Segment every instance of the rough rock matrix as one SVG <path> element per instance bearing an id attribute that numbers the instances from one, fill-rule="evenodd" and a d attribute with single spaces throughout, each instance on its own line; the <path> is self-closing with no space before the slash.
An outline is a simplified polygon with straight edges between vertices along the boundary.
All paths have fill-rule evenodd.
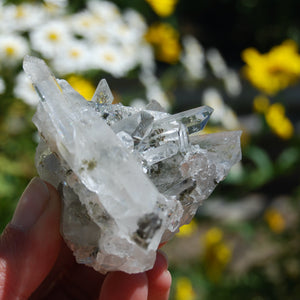
<path id="1" fill-rule="evenodd" d="M 101 272 L 120 270 L 130 273 L 141 272 L 152 268 L 159 244 L 168 240 L 176 233 L 181 225 L 190 222 L 201 202 L 209 196 L 218 182 L 224 179 L 233 165 L 241 159 L 240 140 L 241 131 L 210 134 L 205 135 L 200 133 L 206 124 L 213 110 L 209 107 L 203 106 L 173 115 L 166 113 L 156 101 L 151 101 L 144 110 L 124 106 L 120 104 L 112 104 L 113 96 L 105 80 L 101 80 L 91 101 L 87 101 L 64 80 L 55 79 L 44 62 L 38 58 L 27 56 L 24 60 L 24 69 L 30 78 L 41 100 L 33 120 L 38 129 L 41 138 L 36 152 L 36 166 L 40 177 L 54 185 L 60 192 L 63 202 L 61 229 L 65 241 L 72 250 L 78 262 L 88 265 Z"/>

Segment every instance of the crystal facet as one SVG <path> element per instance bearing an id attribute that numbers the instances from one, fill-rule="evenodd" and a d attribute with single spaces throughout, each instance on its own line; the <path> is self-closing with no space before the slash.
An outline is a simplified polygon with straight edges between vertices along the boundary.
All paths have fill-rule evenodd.
<path id="1" fill-rule="evenodd" d="M 240 140 L 241 132 L 224 132 L 205 135 L 200 133 L 212 112 L 211 108 L 204 106 L 174 115 L 164 112 L 156 101 L 151 101 L 144 110 L 124 106 L 120 104 L 112 104 L 113 96 L 105 80 L 99 83 L 92 101 L 88 102 L 80 95 L 64 80 L 55 79 L 44 62 L 37 58 L 27 56 L 24 60 L 24 68 L 41 99 L 33 120 L 39 131 L 41 137 L 36 154 L 36 165 L 40 177 L 54 185 L 58 189 L 63 201 L 61 229 L 65 241 L 72 250 L 78 262 L 88 265 L 101 272 L 119 270 L 131 273 L 141 272 L 152 268 L 159 244 L 168 240 L 177 232 L 179 227 L 191 220 L 202 201 L 210 195 L 217 183 L 225 178 L 233 164 L 241 159 Z"/>
<path id="2" fill-rule="evenodd" d="M 110 89 L 105 79 L 102 79 L 99 83 L 93 96 L 91 101 L 98 103 L 105 104 L 103 103 L 110 104 L 112 103 L 114 98 Z"/>

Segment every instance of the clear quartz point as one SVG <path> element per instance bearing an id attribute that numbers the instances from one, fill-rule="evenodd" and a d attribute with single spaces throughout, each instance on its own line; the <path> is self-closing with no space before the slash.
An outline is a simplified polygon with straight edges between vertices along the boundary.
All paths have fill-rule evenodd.
<path id="1" fill-rule="evenodd" d="M 113 98 L 106 81 L 102 80 L 99 84 L 92 101 L 87 101 L 80 95 L 64 80 L 55 79 L 44 62 L 38 58 L 27 56 L 24 60 L 24 68 L 41 99 L 33 120 L 38 129 L 41 137 L 36 153 L 36 166 L 40 177 L 49 182 L 57 188 L 63 201 L 62 209 L 61 228 L 62 235 L 79 263 L 85 264 L 102 273 L 119 270 L 129 273 L 137 273 L 152 269 L 159 244 L 168 240 L 177 232 L 179 227 L 191 220 L 201 202 L 209 196 L 218 182 L 224 179 L 232 166 L 241 159 L 240 138 L 241 132 L 222 132 L 208 135 L 200 134 L 212 112 L 211 108 L 205 106 L 177 114 L 171 115 L 161 110 L 154 100 L 143 110 L 112 103 Z"/>
<path id="2" fill-rule="evenodd" d="M 158 121 L 157 123 L 161 124 L 165 124 L 177 122 L 180 122 L 186 126 L 189 135 L 196 133 L 200 131 L 204 128 L 208 121 L 213 111 L 214 110 L 210 107 L 206 106 L 196 108 L 192 109 L 172 115 Z"/>
<path id="3" fill-rule="evenodd" d="M 110 104 L 112 103 L 114 98 L 112 93 L 105 79 L 101 79 L 99 83 L 93 96 L 91 100 L 92 101 L 97 103 L 106 104 Z"/>

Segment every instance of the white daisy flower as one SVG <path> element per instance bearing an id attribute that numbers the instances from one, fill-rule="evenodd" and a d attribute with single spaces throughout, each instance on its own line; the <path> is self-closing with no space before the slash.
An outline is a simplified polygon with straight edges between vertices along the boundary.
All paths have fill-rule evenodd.
<path id="1" fill-rule="evenodd" d="M 224 115 L 222 122 L 222 126 L 223 125 L 225 129 L 229 130 L 233 130 L 240 129 L 240 124 L 238 118 L 236 114 L 230 107 L 226 105 L 226 107 Z"/>
<path id="2" fill-rule="evenodd" d="M 48 15 L 51 16 L 55 16 L 62 15 L 66 13 L 66 9 L 68 5 L 68 0 L 43 0 L 44 4 L 44 8 Z"/>
<path id="3" fill-rule="evenodd" d="M 227 67 L 226 63 L 223 58 L 221 54 L 217 49 L 213 48 L 207 51 L 207 60 L 212 70 L 214 75 L 218 78 L 224 78 L 224 77 L 227 72 Z"/>
<path id="4" fill-rule="evenodd" d="M 207 51 L 207 60 L 212 70 L 214 75 L 218 78 L 222 79 L 224 83 L 225 89 L 228 95 L 233 96 L 233 97 L 237 96 L 241 93 L 241 89 L 242 89 L 240 80 L 238 74 L 233 70 L 228 68 L 226 63 L 225 61 L 218 50 L 213 48 Z"/>
<path id="5" fill-rule="evenodd" d="M 24 72 L 20 72 L 16 78 L 16 83 L 14 87 L 14 93 L 15 97 L 19 98 L 25 102 L 27 104 L 31 106 L 35 106 L 39 103 L 39 98 L 33 86 L 31 81 L 28 77 Z"/>
<path id="6" fill-rule="evenodd" d="M 35 5 L 27 3 L 22 3 L 18 5 L 11 4 L 3 7 L 2 20 L 3 20 L 2 25 L 7 32 L 14 31 L 27 31 L 31 29 L 40 24 L 45 20 L 46 13 L 42 6 L 38 5 Z"/>
<path id="7" fill-rule="evenodd" d="M 191 79 L 197 80 L 202 79 L 205 77 L 205 59 L 204 50 L 200 44 L 197 40 L 197 39 L 192 36 L 188 35 L 190 36 L 185 36 L 183 39 L 183 49 L 184 47 L 182 58 L 181 56 L 181 61 Z"/>
<path id="8" fill-rule="evenodd" d="M 106 1 L 92 0 L 93 1 L 89 1 L 87 5 L 89 10 L 96 16 L 102 20 L 106 22 L 112 23 L 113 22 L 121 18 L 121 16 L 120 12 L 118 8 L 114 3 Z"/>
<path id="9" fill-rule="evenodd" d="M 141 36 L 143 36 L 147 30 L 147 25 L 145 20 L 141 14 L 136 11 L 132 9 L 127 9 L 123 14 L 123 19 L 130 28 L 135 30 L 140 33 L 138 34 Z"/>
<path id="10" fill-rule="evenodd" d="M 8 65 L 14 65 L 18 63 L 25 55 L 29 53 L 29 50 L 28 45 L 26 39 L 18 35 L 14 34 L 6 35 L 1 35 L 0 33 L 0 63 Z"/>
<path id="11" fill-rule="evenodd" d="M 135 57 L 128 55 L 125 50 L 120 47 L 118 47 L 111 45 L 100 46 L 95 46 L 93 52 L 93 59 L 95 64 L 95 68 L 101 69 L 111 74 L 116 77 L 120 77 L 124 76 L 127 72 L 135 66 L 136 62 Z"/>
<path id="12" fill-rule="evenodd" d="M 69 28 L 66 22 L 61 21 L 63 20 L 54 20 L 44 24 L 32 31 L 30 35 L 31 44 L 33 49 L 40 52 L 45 58 L 52 58 L 59 54 L 64 47 L 69 44 L 72 39 L 72 36 Z"/>
<path id="13" fill-rule="evenodd" d="M 227 129 L 230 130 L 235 130 L 239 128 L 240 127 L 238 119 L 236 115 L 232 109 L 224 103 L 223 98 L 219 92 L 216 89 L 212 88 L 208 88 L 208 89 L 204 91 L 202 100 L 204 105 L 210 106 L 214 109 L 214 113 L 212 114 L 210 119 L 215 122 L 220 123 Z"/>
<path id="14" fill-rule="evenodd" d="M 0 94 L 3 94 L 4 93 L 6 88 L 4 80 L 0 77 Z"/>
<path id="15" fill-rule="evenodd" d="M 83 37 L 90 36 L 95 30 L 99 28 L 102 24 L 99 18 L 98 18 L 89 11 L 87 10 L 82 12 L 72 15 L 69 20 L 70 26 L 73 32 Z"/>
<path id="16" fill-rule="evenodd" d="M 136 29 L 131 27 L 127 24 L 123 22 L 116 22 L 110 26 L 111 35 L 113 39 L 125 45 L 127 45 L 140 44 L 142 40 L 143 36 L 140 31 Z"/>
<path id="17" fill-rule="evenodd" d="M 238 96 L 241 92 L 242 88 L 239 76 L 236 71 L 233 70 L 229 68 L 225 75 L 223 80 L 224 80 L 225 89 L 229 96 L 235 97 Z"/>
<path id="18" fill-rule="evenodd" d="M 211 115 L 210 119 L 215 122 L 221 122 L 225 111 L 225 106 L 222 95 L 221 95 L 217 89 L 213 88 L 208 88 L 203 92 L 202 101 L 203 105 L 206 105 L 213 108 L 215 112 Z"/>
<path id="19" fill-rule="evenodd" d="M 92 28 L 88 31 L 87 31 L 85 36 L 88 42 L 97 46 L 97 45 L 102 46 L 108 44 L 113 44 L 111 43 L 119 44 L 120 42 L 120 37 L 117 37 L 117 40 L 115 35 L 111 27 L 107 26 L 105 25 L 107 24 L 99 24 L 99 25 Z"/>
<path id="20" fill-rule="evenodd" d="M 75 41 L 62 48 L 59 54 L 53 58 L 52 64 L 56 71 L 60 74 L 66 74 L 80 72 L 85 71 L 92 68 L 92 65 L 90 57 L 90 50 L 87 44 L 80 41 Z"/>
<path id="21" fill-rule="evenodd" d="M 147 29 L 147 25 L 145 21 L 141 15 L 137 12 L 131 9 L 127 9 L 123 15 L 123 22 L 127 27 L 126 34 L 123 33 L 123 42 L 133 44 L 133 43 L 137 44 L 137 47 L 140 47 L 140 44 L 146 43 L 144 37 L 146 33 Z"/>

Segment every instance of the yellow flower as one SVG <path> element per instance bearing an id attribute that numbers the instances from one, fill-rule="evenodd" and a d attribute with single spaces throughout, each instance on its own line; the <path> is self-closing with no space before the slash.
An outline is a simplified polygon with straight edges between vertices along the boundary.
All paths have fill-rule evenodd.
<path id="1" fill-rule="evenodd" d="M 209 279 L 215 282 L 219 280 L 225 268 L 230 261 L 232 253 L 228 245 L 224 242 L 223 237 L 223 232 L 219 228 L 215 227 L 209 230 L 208 230 L 204 237 L 204 256 L 203 256 L 206 273 Z"/>
<path id="2" fill-rule="evenodd" d="M 196 231 L 197 227 L 196 221 L 192 220 L 190 223 L 182 226 L 176 236 L 181 238 L 182 237 L 188 237 L 190 236 Z"/>
<path id="3" fill-rule="evenodd" d="M 204 238 L 205 245 L 206 247 L 210 247 L 217 244 L 221 241 L 223 237 L 223 233 L 219 228 L 215 227 L 207 231 Z"/>
<path id="4" fill-rule="evenodd" d="M 280 233 L 285 229 L 285 221 L 282 215 L 275 209 L 269 209 L 265 212 L 264 217 L 269 226 L 272 231 L 279 234 Z"/>
<path id="5" fill-rule="evenodd" d="M 166 17 L 171 15 L 174 11 L 178 0 L 146 0 L 155 12 L 158 15 L 162 17 Z"/>
<path id="6" fill-rule="evenodd" d="M 208 134 L 220 132 L 222 130 L 224 130 L 224 128 L 220 126 L 218 126 L 206 125 L 206 126 L 201 132 L 201 134 Z"/>
<path id="7" fill-rule="evenodd" d="M 259 95 L 255 97 L 253 101 L 253 107 L 255 111 L 259 113 L 263 113 L 267 112 L 268 108 L 269 108 L 270 102 L 268 98 L 266 96 L 262 95 Z"/>
<path id="8" fill-rule="evenodd" d="M 220 264 L 223 265 L 227 265 L 231 258 L 231 251 L 228 246 L 224 243 L 219 243 L 221 244 L 217 245 L 215 252 L 216 252 L 216 257 Z"/>
<path id="9" fill-rule="evenodd" d="M 71 76 L 67 78 L 67 80 L 72 87 L 87 100 L 91 100 L 95 91 L 95 88 L 91 82 L 87 80 L 82 77 L 75 75 L 71 75 Z"/>
<path id="10" fill-rule="evenodd" d="M 193 289 L 191 281 L 186 277 L 179 277 L 176 282 L 175 291 L 175 300 L 192 300 L 196 299 L 196 295 Z"/>
<path id="11" fill-rule="evenodd" d="M 272 131 L 280 137 L 280 138 L 287 139 L 291 138 L 293 136 L 294 130 L 293 124 L 291 122 L 285 115 L 285 109 L 283 105 L 279 103 L 273 103 L 266 112 L 265 115 L 266 121 L 270 127 Z"/>
<path id="12" fill-rule="evenodd" d="M 273 47 L 268 53 L 262 54 L 258 52 L 255 48 L 251 48 L 245 49 L 242 53 L 242 57 L 247 65 L 243 67 L 243 72 L 247 79 L 258 89 L 270 95 L 274 95 L 279 91 L 297 82 L 300 76 L 300 58 L 297 45 L 293 40 L 287 40 L 280 45 Z"/>
<path id="13" fill-rule="evenodd" d="M 179 60 L 181 49 L 179 42 L 179 35 L 177 31 L 170 25 L 166 23 L 157 23 L 149 27 L 148 31 L 145 36 L 147 41 L 154 46 L 155 53 L 158 60 L 168 63 L 175 63 Z"/>

